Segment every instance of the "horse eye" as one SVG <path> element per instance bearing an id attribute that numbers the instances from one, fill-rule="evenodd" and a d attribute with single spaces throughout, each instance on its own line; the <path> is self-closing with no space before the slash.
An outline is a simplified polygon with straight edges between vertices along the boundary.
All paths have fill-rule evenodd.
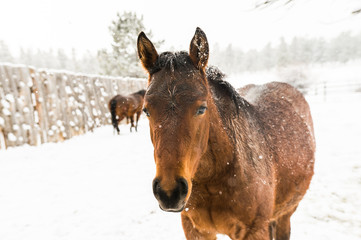
<path id="1" fill-rule="evenodd" d="M 199 107 L 197 111 L 197 115 L 201 115 L 204 114 L 207 108 L 206 106 L 203 106 Z"/>
<path id="2" fill-rule="evenodd" d="M 143 111 L 147 117 L 150 117 L 150 115 L 147 109 L 145 108 L 143 108 Z"/>

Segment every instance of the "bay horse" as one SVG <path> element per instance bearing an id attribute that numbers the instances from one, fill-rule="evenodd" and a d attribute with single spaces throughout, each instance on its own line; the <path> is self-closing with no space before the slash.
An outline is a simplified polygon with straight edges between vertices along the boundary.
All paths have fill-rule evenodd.
<path id="1" fill-rule="evenodd" d="M 127 125 L 131 121 L 130 131 L 132 132 L 133 126 L 137 132 L 138 123 L 142 110 L 144 98 L 145 91 L 144 89 L 133 93 L 129 95 L 117 95 L 112 98 L 108 103 L 108 107 L 110 111 L 112 120 L 112 124 L 114 128 L 117 131 L 118 135 L 120 131 L 118 126 L 120 121 L 122 121 L 125 117 L 127 120 Z M 136 123 L 134 126 L 134 115 L 136 115 Z"/>
<path id="2" fill-rule="evenodd" d="M 224 78 L 224 74 L 214 67 L 207 67 L 209 52 L 208 42 L 205 33 L 198 27 L 190 44 L 189 52 L 166 52 L 158 54 L 153 44 L 142 31 L 139 35 L 137 42 L 138 55 L 143 66 L 149 75 L 143 110 L 149 119 L 151 141 L 153 142 L 156 173 L 152 186 L 154 195 L 162 210 L 170 212 L 181 212 L 182 225 L 187 239 L 216 239 L 216 234 L 226 234 L 232 239 L 245 239 L 249 240 L 270 239 L 284 240 L 290 238 L 290 218 L 308 189 L 313 173 L 315 150 L 315 140 L 312 120 L 308 104 L 300 92 L 286 83 L 274 82 L 259 86 L 251 85 L 246 87 L 241 96 Z"/>

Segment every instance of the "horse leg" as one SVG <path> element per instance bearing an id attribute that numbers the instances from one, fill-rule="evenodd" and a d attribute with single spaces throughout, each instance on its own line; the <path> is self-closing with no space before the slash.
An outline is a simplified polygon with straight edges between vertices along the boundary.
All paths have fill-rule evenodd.
<path id="1" fill-rule="evenodd" d="M 118 136 L 120 133 L 119 124 L 121 120 L 119 118 L 117 121 L 116 129 Z"/>
<path id="2" fill-rule="evenodd" d="M 277 219 L 276 226 L 276 240 L 289 240 L 290 238 L 290 233 L 291 227 L 290 222 L 290 218 L 293 213 L 294 212 L 291 212 Z"/>
<path id="3" fill-rule="evenodd" d="M 124 116 L 119 116 L 117 120 L 117 122 L 116 129 L 119 136 L 120 133 L 119 124 L 124 118 Z"/>
<path id="4" fill-rule="evenodd" d="M 269 239 L 272 240 L 276 240 L 276 223 L 277 222 L 273 221 L 269 223 Z"/>
<path id="5" fill-rule="evenodd" d="M 134 116 L 133 114 L 130 118 L 131 121 L 130 132 L 132 132 L 132 127 L 136 127 L 134 125 Z"/>
<path id="6" fill-rule="evenodd" d="M 200 240 L 216 240 L 217 238 L 215 233 L 206 231 L 207 232 L 200 231 L 194 227 L 190 219 L 182 214 L 181 216 L 182 218 L 182 224 L 185 235 L 187 240 L 191 240 L 195 239 Z"/>
<path id="7" fill-rule="evenodd" d="M 138 122 L 141 114 L 141 113 L 142 112 L 138 112 L 136 118 L 136 124 L 135 129 L 137 133 Z"/>
<path id="8" fill-rule="evenodd" d="M 257 240 L 264 239 L 262 240 L 270 239 L 271 233 L 269 232 L 270 228 L 268 222 L 267 224 L 266 222 L 261 225 L 257 226 L 252 226 L 246 233 L 244 237 L 245 238 L 235 238 L 238 239 L 253 240 Z"/>

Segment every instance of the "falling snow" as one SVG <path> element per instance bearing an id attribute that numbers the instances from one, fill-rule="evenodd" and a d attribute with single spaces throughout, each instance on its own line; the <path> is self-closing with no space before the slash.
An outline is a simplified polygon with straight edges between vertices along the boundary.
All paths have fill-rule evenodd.
<path id="1" fill-rule="evenodd" d="M 104 240 L 125 239 L 131 240 L 146 239 L 162 239 L 185 240 L 181 224 L 180 214 L 162 212 L 152 194 L 151 183 L 155 173 L 153 153 L 147 120 L 142 118 L 137 133 L 129 133 L 129 127 L 121 124 L 121 135 L 113 135 L 112 126 L 101 127 L 92 132 L 58 144 L 49 143 L 38 147 L 26 146 L 0 151 L 0 236 L 2 240 L 18 239 L 37 240 L 75 240 L 79 239 L 96 240 L 100 239 Z M 309 98 L 315 125 L 317 148 L 314 177 L 309 190 L 292 218 L 292 240 L 309 239 L 361 239 L 361 180 L 361 165 L 360 161 L 361 149 L 359 138 L 361 134 L 361 110 L 357 105 L 361 100 L 359 95 L 353 94 L 326 100 Z M 62 126 L 59 121 L 49 131 L 56 131 L 57 127 Z M 8 138 L 12 141 L 18 140 L 14 134 L 9 134 Z M 220 235 L 218 239 L 229 239 Z M 0 125 L 5 121 L 0 119 Z M 257 158 L 266 157 L 261 155 Z"/>

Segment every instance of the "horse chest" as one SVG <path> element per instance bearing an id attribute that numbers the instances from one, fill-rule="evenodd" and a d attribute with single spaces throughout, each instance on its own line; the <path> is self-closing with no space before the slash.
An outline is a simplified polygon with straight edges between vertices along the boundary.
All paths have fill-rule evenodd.
<path id="1" fill-rule="evenodd" d="M 221 234 L 225 234 L 229 236 L 233 239 L 241 239 L 246 233 L 246 223 L 240 221 L 239 217 L 237 213 L 239 211 L 234 212 L 228 205 L 225 205 L 221 207 L 209 207 L 211 208 L 204 207 L 187 211 L 186 213 L 181 213 L 188 216 L 191 221 L 194 228 L 201 232 L 212 232 Z"/>
<path id="2" fill-rule="evenodd" d="M 249 221 L 248 216 L 253 215 L 254 210 L 254 206 L 244 204 L 239 192 L 227 191 L 222 191 L 217 188 L 210 188 L 206 190 L 207 194 L 203 193 L 203 198 L 197 199 L 192 199 L 186 209 L 186 212 L 181 213 L 188 216 L 192 223 L 194 228 L 195 228 L 202 232 L 213 232 L 225 234 L 235 239 L 240 239 L 246 232 L 246 226 Z"/>

